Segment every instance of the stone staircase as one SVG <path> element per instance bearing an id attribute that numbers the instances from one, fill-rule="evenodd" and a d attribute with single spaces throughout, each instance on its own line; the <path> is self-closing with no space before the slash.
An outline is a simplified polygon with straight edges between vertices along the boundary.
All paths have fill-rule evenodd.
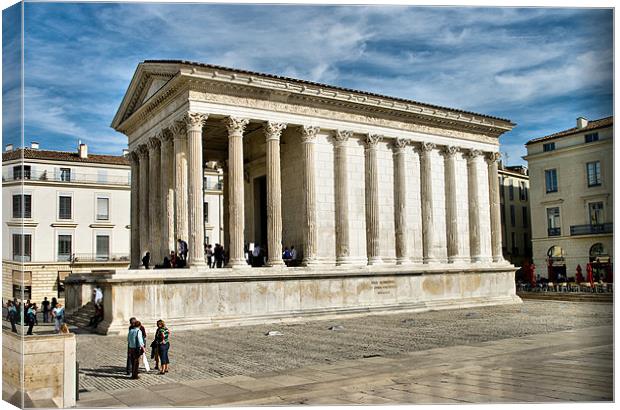
<path id="1" fill-rule="evenodd" d="M 66 323 L 72 325 L 76 326 L 82 329 L 91 329 L 87 327 L 89 323 L 91 318 L 95 315 L 95 304 L 91 301 L 74 312 L 70 315 L 66 315 Z"/>

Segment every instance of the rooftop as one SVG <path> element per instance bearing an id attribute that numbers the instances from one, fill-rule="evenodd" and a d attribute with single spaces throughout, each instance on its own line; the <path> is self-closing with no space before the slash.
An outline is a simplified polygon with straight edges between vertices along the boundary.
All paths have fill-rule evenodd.
<path id="1" fill-rule="evenodd" d="M 116 165 L 129 166 L 129 159 L 122 155 L 116 156 L 112 155 L 90 154 L 85 158 L 83 158 L 76 152 L 44 150 L 28 148 L 20 149 L 4 152 L 2 156 L 3 162 L 22 158 L 22 151 L 24 160 L 30 159 L 34 159 L 60 161 L 87 163 L 92 163 Z"/>
<path id="2" fill-rule="evenodd" d="M 580 133 L 598 129 L 614 125 L 613 124 L 613 116 L 604 118 L 590 121 L 589 120 L 586 126 L 581 128 L 575 127 L 552 134 L 545 136 L 533 139 L 528 141 L 525 145 L 527 145 L 539 142 L 572 135 Z"/>

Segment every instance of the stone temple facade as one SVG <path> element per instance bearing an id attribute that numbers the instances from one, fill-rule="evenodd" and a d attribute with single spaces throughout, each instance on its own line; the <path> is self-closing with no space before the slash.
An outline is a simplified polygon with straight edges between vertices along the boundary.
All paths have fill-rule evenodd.
<path id="1" fill-rule="evenodd" d="M 161 317 L 177 327 L 215 326 L 299 319 L 303 317 L 363 313 L 398 309 L 419 310 L 518 302 L 514 287 L 514 267 L 503 259 L 498 181 L 499 136 L 515 126 L 508 120 L 368 93 L 282 77 L 183 61 L 147 61 L 140 63 L 111 126 L 128 136 L 132 167 L 131 226 L 131 269 L 104 274 L 71 277 L 72 302 L 67 302 L 69 310 L 80 308 L 95 283 L 104 289 L 105 308 L 104 333 L 122 330 L 131 315 L 150 321 Z M 203 168 L 207 161 L 218 161 L 224 169 L 224 245 L 229 253 L 228 269 L 206 270 L 204 257 Z M 189 245 L 189 269 L 139 270 L 141 256 L 149 250 L 157 264 L 175 247 L 176 238 L 186 239 Z M 249 268 L 244 259 L 244 245 L 257 242 L 268 248 L 267 268 Z M 280 251 L 291 244 L 300 250 L 301 267 L 285 267 Z"/>

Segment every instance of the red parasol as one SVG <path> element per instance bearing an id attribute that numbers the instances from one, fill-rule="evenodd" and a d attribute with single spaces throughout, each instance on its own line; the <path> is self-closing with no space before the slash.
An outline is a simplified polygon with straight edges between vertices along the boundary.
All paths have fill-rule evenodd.
<path id="1" fill-rule="evenodd" d="M 582 269 L 580 265 L 581 264 L 578 264 L 576 270 L 576 281 L 577 283 L 581 283 L 584 282 L 584 278 L 582 274 Z"/>
<path id="2" fill-rule="evenodd" d="M 587 280 L 591 285 L 593 289 L 594 286 L 593 269 L 591 263 L 588 263 L 586 267 L 587 276 Z"/>

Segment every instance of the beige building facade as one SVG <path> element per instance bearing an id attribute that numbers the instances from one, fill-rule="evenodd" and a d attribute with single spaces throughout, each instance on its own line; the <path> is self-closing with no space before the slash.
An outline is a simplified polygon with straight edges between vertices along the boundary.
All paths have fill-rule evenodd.
<path id="1" fill-rule="evenodd" d="M 30 148 L 14 150 L 10 145 L 3 155 L 3 239 L 2 243 L 3 263 L 3 299 L 29 299 L 40 304 L 44 297 L 64 300 L 64 280 L 72 273 L 83 273 L 101 270 L 125 268 L 129 265 L 129 208 L 130 204 L 129 161 L 123 156 L 101 155 L 88 154 L 88 146 L 82 143 L 76 152 L 41 150 L 36 142 Z"/>
<path id="2" fill-rule="evenodd" d="M 448 308 L 456 306 L 519 302 L 514 291 L 514 267 L 502 257 L 498 160 L 498 136 L 515 126 L 508 120 L 283 77 L 182 61 L 147 61 L 140 64 L 111 126 L 128 136 L 132 172 L 131 269 L 112 273 L 95 281 L 110 295 L 102 328 L 110 333 L 122 329 L 130 314 L 171 317 L 180 325 L 206 326 L 293 319 L 308 315 L 351 314 L 371 310 Z M 228 268 L 208 272 L 204 260 L 203 177 L 205 164 L 215 160 L 223 171 L 223 243 L 228 252 Z M 187 238 L 189 269 L 139 271 L 140 256 L 149 250 L 157 260 L 175 246 L 174 238 Z M 267 268 L 250 268 L 245 259 L 246 245 L 256 243 L 267 249 Z M 298 248 L 301 267 L 285 267 L 281 254 L 284 245 Z M 73 293 L 78 301 L 92 281 L 75 277 Z M 156 281 L 170 281 L 179 304 L 165 298 L 173 291 Z M 199 305 L 185 308 L 183 300 L 200 300 Z M 162 312 L 153 312 L 152 306 L 161 306 Z"/>
<path id="3" fill-rule="evenodd" d="M 526 261 L 530 262 L 532 255 L 530 220 L 529 191 L 529 178 L 527 168 L 522 166 L 504 166 L 501 162 L 498 170 L 499 176 L 501 211 L 503 253 L 505 258 L 516 266 L 521 267 Z"/>
<path id="4" fill-rule="evenodd" d="M 541 276 L 555 278 L 559 273 L 573 278 L 579 264 L 585 274 L 586 264 L 599 262 L 603 270 L 606 263 L 613 263 L 613 117 L 589 121 L 581 116 L 577 121 L 576 127 L 547 136 L 530 140 L 526 145 L 528 154 L 524 158 L 528 163 L 531 184 L 532 238 L 534 261 Z"/>

